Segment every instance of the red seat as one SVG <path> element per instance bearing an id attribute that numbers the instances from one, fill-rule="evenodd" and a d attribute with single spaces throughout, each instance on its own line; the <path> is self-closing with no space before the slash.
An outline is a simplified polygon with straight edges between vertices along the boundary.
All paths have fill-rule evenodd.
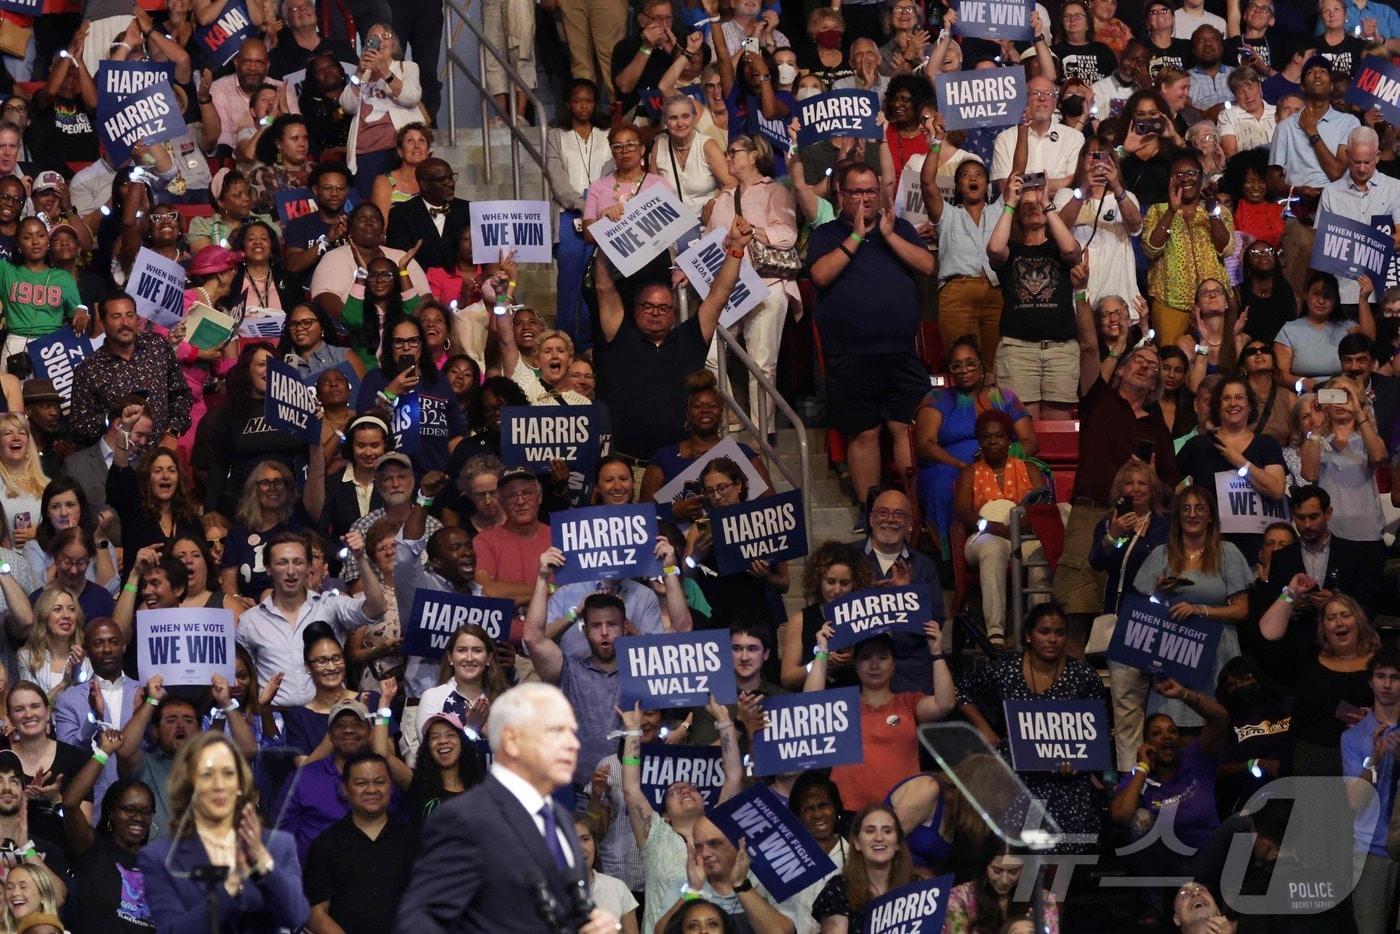
<path id="1" fill-rule="evenodd" d="M 208 217 L 213 215 L 213 209 L 211 205 L 207 204 L 178 204 L 174 206 L 186 222 L 194 218 L 201 217 Z"/>
<path id="2" fill-rule="evenodd" d="M 1037 457 L 1050 466 L 1056 502 L 1069 502 L 1079 459 L 1079 422 L 1075 420 L 1038 421 L 1033 425 L 1039 442 Z"/>

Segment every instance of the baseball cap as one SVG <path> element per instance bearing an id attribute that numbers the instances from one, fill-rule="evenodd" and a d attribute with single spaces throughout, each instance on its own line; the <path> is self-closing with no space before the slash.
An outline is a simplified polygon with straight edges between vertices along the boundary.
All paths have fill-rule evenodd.
<path id="1" fill-rule="evenodd" d="M 46 170 L 38 174 L 32 184 L 32 191 L 36 193 L 46 190 L 59 189 L 65 187 L 66 183 L 63 177 L 58 171 Z"/>
<path id="2" fill-rule="evenodd" d="M 12 750 L 6 749 L 0 751 L 0 772 L 10 772 L 20 776 L 23 782 L 24 771 L 22 762 L 17 754 Z"/>
<path id="3" fill-rule="evenodd" d="M 499 486 L 503 488 L 506 483 L 516 480 L 526 480 L 538 482 L 538 477 L 534 472 L 523 466 L 514 466 L 506 469 L 499 480 Z"/>
<path id="4" fill-rule="evenodd" d="M 405 453 L 395 451 L 383 454 L 375 463 L 375 472 L 389 464 L 398 464 L 410 470 L 414 468 L 411 460 Z"/>
<path id="5" fill-rule="evenodd" d="M 334 723 L 339 715 L 346 712 L 354 713 L 360 719 L 366 721 L 371 717 L 365 705 L 359 701 L 353 700 L 343 700 L 334 705 L 329 712 L 328 723 Z"/>
<path id="6" fill-rule="evenodd" d="M 1300 74 L 1305 76 L 1311 69 L 1319 67 L 1326 69 L 1330 73 L 1332 70 L 1332 61 L 1325 56 L 1320 54 L 1314 54 L 1305 61 Z"/>
<path id="7" fill-rule="evenodd" d="M 425 741 L 430 727 L 436 722 L 443 722 L 448 724 L 460 733 L 465 733 L 465 728 L 461 720 L 453 713 L 446 711 L 440 711 L 427 718 L 420 726 L 420 738 Z"/>

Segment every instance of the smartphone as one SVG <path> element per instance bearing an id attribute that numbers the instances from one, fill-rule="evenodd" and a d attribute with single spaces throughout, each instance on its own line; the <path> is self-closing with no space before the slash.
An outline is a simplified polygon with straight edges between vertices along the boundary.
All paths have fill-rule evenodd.
<path id="1" fill-rule="evenodd" d="M 20 512 L 15 515 L 12 523 L 15 530 L 28 530 L 32 525 L 32 518 L 30 512 Z"/>
<path id="2" fill-rule="evenodd" d="M 703 535 L 709 532 L 710 528 L 710 518 L 702 516 L 695 519 L 694 524 L 698 534 Z"/>
<path id="3" fill-rule="evenodd" d="M 1028 189 L 1046 187 L 1046 177 L 1044 172 L 1036 172 L 1022 174 L 1023 188 Z"/>
<path id="4" fill-rule="evenodd" d="M 1345 389 L 1322 389 L 1317 392 L 1317 404 L 1322 405 L 1334 404 L 1345 405 L 1348 401 L 1348 395 Z"/>
<path id="5" fill-rule="evenodd" d="M 759 44 L 757 39 L 752 37 L 746 37 L 741 42 L 741 52 L 758 54 L 759 50 Z"/>
<path id="6" fill-rule="evenodd" d="M 1110 153 L 1105 150 L 1094 150 L 1089 153 L 1090 162 L 1108 163 L 1110 160 Z"/>
<path id="7" fill-rule="evenodd" d="M 1365 718 L 1366 711 L 1359 707 L 1343 700 L 1338 703 L 1334 712 L 1334 716 L 1341 721 L 1349 725 Z"/>
<path id="8" fill-rule="evenodd" d="M 1151 440 L 1141 440 L 1136 444 L 1134 452 L 1135 457 L 1145 463 L 1151 463 L 1152 459 L 1155 455 L 1155 443 Z"/>
<path id="9" fill-rule="evenodd" d="M 372 50 L 379 51 L 382 45 L 382 34 L 373 34 L 366 39 L 364 46 L 367 50 Z"/>
<path id="10" fill-rule="evenodd" d="M 1137 135 L 1142 136 L 1155 135 L 1161 133 L 1164 128 L 1160 118 L 1152 118 L 1148 119 L 1135 119 L 1133 126 L 1134 131 Z"/>
<path id="11" fill-rule="evenodd" d="M 1250 46 L 1242 44 L 1238 56 L 1241 61 L 1251 59 L 1256 55 Z"/>
<path id="12" fill-rule="evenodd" d="M 1188 578 L 1180 577 L 1168 577 L 1163 579 L 1159 585 L 1159 588 L 1164 591 L 1171 591 L 1193 585 L 1194 581 Z"/>
<path id="13" fill-rule="evenodd" d="M 1128 514 L 1133 511 L 1133 506 L 1131 498 L 1127 496 L 1119 496 L 1115 502 L 1115 515 L 1120 517 Z"/>

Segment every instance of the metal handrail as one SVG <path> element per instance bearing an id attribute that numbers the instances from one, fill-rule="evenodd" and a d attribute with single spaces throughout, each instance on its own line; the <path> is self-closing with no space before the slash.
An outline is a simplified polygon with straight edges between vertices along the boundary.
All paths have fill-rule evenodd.
<path id="1" fill-rule="evenodd" d="M 716 352 L 718 370 L 717 391 L 726 408 L 737 416 L 742 426 L 754 437 L 756 445 L 767 462 L 775 464 L 788 483 L 800 492 L 809 543 L 812 518 L 811 499 L 811 468 L 808 458 L 808 444 L 804 424 L 770 379 L 740 345 L 726 327 L 716 324 L 716 336 L 723 345 Z M 799 450 L 799 470 L 796 476 L 778 455 L 776 448 L 769 442 L 766 427 L 757 426 L 734 398 L 729 389 L 727 357 L 726 348 L 731 351 L 755 379 L 763 393 L 772 399 L 776 408 L 786 416 L 796 430 Z M 678 315 L 682 321 L 689 317 L 690 288 L 683 285 L 678 291 Z"/>
<path id="2" fill-rule="evenodd" d="M 544 169 L 544 153 L 547 145 L 546 110 L 540 98 L 525 83 L 506 55 L 485 37 L 483 29 L 471 20 L 464 6 L 453 0 L 442 0 L 445 23 L 449 14 L 471 31 L 477 40 L 479 75 L 474 73 L 448 43 L 444 60 L 471 82 L 481 97 L 482 118 L 481 122 L 483 179 L 488 186 L 492 180 L 492 166 L 490 156 L 491 116 L 494 111 L 505 123 L 510 135 L 512 184 L 514 199 L 521 198 L 520 151 L 522 146 L 540 170 L 542 200 L 551 201 L 548 181 Z M 518 123 L 518 111 L 511 105 L 503 112 L 485 86 L 486 58 L 488 53 L 498 62 L 516 92 L 524 95 L 534 107 L 539 127 L 521 129 Z M 455 146 L 457 137 L 455 95 L 455 82 L 450 71 L 447 77 L 448 124 L 449 144 Z M 524 129 L 533 129 L 538 131 L 538 148 L 530 135 Z M 453 39 L 460 34 L 460 29 L 454 28 L 451 34 Z"/>

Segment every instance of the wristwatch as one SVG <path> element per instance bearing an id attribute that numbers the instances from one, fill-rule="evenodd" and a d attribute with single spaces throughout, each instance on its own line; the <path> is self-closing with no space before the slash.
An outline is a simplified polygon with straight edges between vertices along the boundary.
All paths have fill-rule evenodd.
<path id="1" fill-rule="evenodd" d="M 1320 135 L 1316 133 L 1312 133 L 1307 136 L 1308 145 L 1315 145 L 1323 140 Z"/>
<path id="2" fill-rule="evenodd" d="M 1195 346 L 1195 354 L 1198 356 L 1208 356 L 1209 350 L 1207 346 L 1202 344 L 1197 343 Z"/>
<path id="3" fill-rule="evenodd" d="M 733 890 L 735 894 L 742 894 L 749 891 L 753 888 L 753 882 L 746 877 L 743 881 L 733 886 Z"/>

